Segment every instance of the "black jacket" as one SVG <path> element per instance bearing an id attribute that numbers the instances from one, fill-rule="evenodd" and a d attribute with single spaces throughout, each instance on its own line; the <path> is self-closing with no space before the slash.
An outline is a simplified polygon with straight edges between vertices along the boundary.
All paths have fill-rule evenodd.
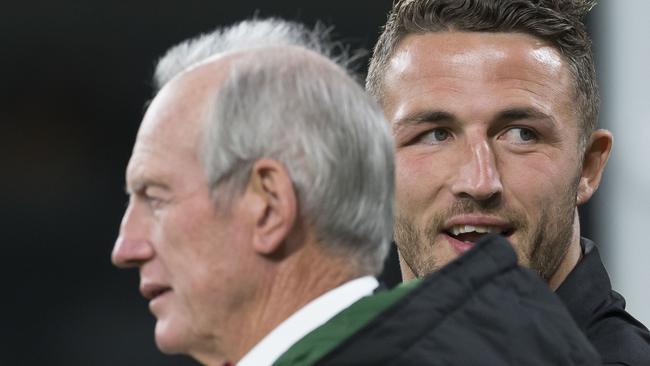
<path id="1" fill-rule="evenodd" d="M 464 255 L 421 281 L 353 331 L 345 332 L 353 328 L 356 303 L 342 313 L 348 313 L 348 317 L 338 315 L 320 328 L 330 328 L 327 332 L 315 330 L 292 347 L 277 365 L 390 365 L 400 366 L 417 365 L 528 365 L 597 365 L 600 361 L 598 355 L 559 300 L 535 274 L 518 266 L 516 256 L 509 244 L 502 238 L 491 236 L 481 241 Z M 382 293 L 358 301 L 368 304 Z M 338 333 L 343 339 L 336 339 Z"/>
<path id="2" fill-rule="evenodd" d="M 623 297 L 612 289 L 608 275 L 603 265 L 595 245 L 587 239 L 583 238 L 581 242 L 584 255 L 582 259 L 556 292 L 565 304 L 578 325 L 585 333 L 602 357 L 604 365 L 632 365 L 646 366 L 650 365 L 650 334 L 644 326 L 625 311 L 625 301 Z"/>

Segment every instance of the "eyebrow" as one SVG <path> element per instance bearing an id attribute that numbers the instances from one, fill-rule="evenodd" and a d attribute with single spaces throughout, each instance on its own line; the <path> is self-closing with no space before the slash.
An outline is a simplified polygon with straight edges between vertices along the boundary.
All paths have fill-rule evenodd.
<path id="1" fill-rule="evenodd" d="M 499 113 L 496 119 L 498 121 L 502 121 L 507 122 L 525 119 L 546 120 L 554 124 L 556 123 L 555 118 L 551 115 L 542 112 L 534 108 L 527 107 L 515 108 L 508 109 Z"/>
<path id="2" fill-rule="evenodd" d="M 416 125 L 423 123 L 437 123 L 452 124 L 457 122 L 458 118 L 453 114 L 445 111 L 435 110 L 425 110 L 416 112 L 408 115 L 395 122 L 393 130 L 396 131 L 403 128 Z M 509 122 L 526 119 L 530 119 L 546 121 L 555 127 L 556 121 L 554 117 L 534 108 L 528 107 L 515 107 L 500 111 L 491 123 L 505 124 Z"/>
<path id="3" fill-rule="evenodd" d="M 552 116 L 532 107 L 516 107 L 501 111 L 492 122 L 491 131 L 497 131 L 510 123 L 522 120 L 528 120 L 535 121 L 540 124 L 544 125 L 548 128 L 553 129 L 558 126 L 556 119 Z"/>
<path id="4" fill-rule="evenodd" d="M 132 192 L 137 192 L 141 191 L 146 187 L 152 187 L 159 188 L 166 191 L 170 191 L 170 187 L 168 185 L 149 179 L 139 179 L 134 181 L 129 185 L 127 181 L 124 188 L 127 195 L 134 193 Z"/>
<path id="5" fill-rule="evenodd" d="M 456 120 L 456 117 L 452 114 L 448 112 L 436 110 L 426 110 L 407 115 L 407 116 L 395 122 L 395 127 L 405 127 L 422 123 L 432 123 L 451 122 Z"/>

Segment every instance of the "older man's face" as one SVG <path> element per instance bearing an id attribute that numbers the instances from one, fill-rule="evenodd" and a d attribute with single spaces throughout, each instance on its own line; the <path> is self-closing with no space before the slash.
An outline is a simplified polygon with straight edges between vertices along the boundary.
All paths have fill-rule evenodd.
<path id="1" fill-rule="evenodd" d="M 395 239 L 403 259 L 416 275 L 424 275 L 445 264 L 468 249 L 486 232 L 499 232 L 512 242 L 522 264 L 534 268 L 547 279 L 558 266 L 572 237 L 581 160 L 578 144 L 579 130 L 571 80 L 564 61 L 555 49 L 535 38 L 523 34 L 449 32 L 409 36 L 402 41 L 392 58 L 384 80 L 385 85 L 384 110 L 393 128 L 396 141 L 397 175 Z"/>
<path id="2" fill-rule="evenodd" d="M 227 328 L 230 311 L 241 306 L 244 298 L 240 277 L 246 256 L 245 250 L 246 232 L 242 228 L 246 221 L 235 207 L 226 215 L 216 210 L 207 185 L 203 168 L 198 158 L 199 135 L 202 128 L 210 87 L 199 77 L 189 76 L 173 82 L 159 93 L 148 110 L 140 128 L 126 174 L 127 188 L 130 194 L 129 205 L 124 215 L 112 257 L 114 263 L 121 267 L 138 267 L 140 271 L 140 292 L 149 300 L 149 307 L 157 320 L 155 331 L 156 342 L 162 351 L 172 353 L 197 353 L 204 343 L 218 344 L 219 332 Z"/>

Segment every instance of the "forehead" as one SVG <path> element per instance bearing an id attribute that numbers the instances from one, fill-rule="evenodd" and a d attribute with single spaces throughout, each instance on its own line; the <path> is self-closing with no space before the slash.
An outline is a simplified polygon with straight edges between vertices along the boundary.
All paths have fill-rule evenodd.
<path id="1" fill-rule="evenodd" d="M 439 60 L 445 57 L 451 57 L 450 61 L 460 64 L 466 64 L 470 61 L 474 61 L 478 58 L 486 61 L 498 59 L 502 59 L 507 56 L 515 61 L 525 62 L 531 57 L 538 61 L 542 61 L 550 66 L 556 66 L 562 62 L 559 52 L 551 45 L 545 41 L 524 33 L 486 32 L 431 32 L 422 34 L 409 34 L 401 40 L 393 56 L 406 52 L 414 54 L 413 50 L 421 50 L 423 54 L 435 55 Z"/>
<path id="2" fill-rule="evenodd" d="M 199 68 L 183 74 L 171 81 L 161 89 L 152 102 L 146 112 L 138 132 L 132 156 L 127 169 L 127 184 L 132 180 L 159 180 L 173 176 L 176 172 L 198 167 L 198 149 L 201 133 L 210 113 L 211 101 L 218 87 L 220 78 L 225 66 L 218 64 Z"/>
<path id="3" fill-rule="evenodd" d="M 175 79 L 164 87 L 154 98 L 146 112 L 137 135 L 136 148 L 139 144 L 157 142 L 172 143 L 186 147 L 194 145 L 198 136 L 198 132 L 202 124 L 203 118 L 206 114 L 208 105 L 207 100 L 208 89 L 204 82 L 188 77 L 183 77 Z"/>
<path id="4" fill-rule="evenodd" d="M 384 82 L 385 88 L 384 104 L 387 105 L 403 96 L 445 91 L 451 97 L 455 92 L 467 94 L 477 94 L 492 90 L 502 92 L 510 90 L 527 93 L 531 96 L 540 96 L 551 97 L 560 95 L 567 100 L 572 91 L 572 84 L 566 63 L 558 51 L 547 43 L 532 36 L 516 33 L 442 32 L 438 33 L 413 34 L 406 37 L 400 42 L 389 62 Z"/>

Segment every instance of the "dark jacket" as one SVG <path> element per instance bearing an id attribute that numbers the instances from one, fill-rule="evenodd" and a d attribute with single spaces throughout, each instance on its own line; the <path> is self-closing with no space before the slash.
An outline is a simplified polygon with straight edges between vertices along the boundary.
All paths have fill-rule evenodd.
<path id="1" fill-rule="evenodd" d="M 472 250 L 426 278 L 362 299 L 298 342 L 273 365 L 482 365 L 595 365 L 600 362 L 599 357 L 559 300 L 535 274 L 518 266 L 515 253 L 505 240 L 494 235 L 478 242 Z"/>
<path id="2" fill-rule="evenodd" d="M 584 256 L 556 292 L 565 304 L 578 325 L 585 333 L 602 357 L 604 364 L 615 365 L 646 366 L 650 365 L 650 334 L 644 326 L 625 311 L 625 301 L 623 297 L 612 289 L 609 277 L 603 265 L 595 245 L 586 238 L 581 240 Z"/>

